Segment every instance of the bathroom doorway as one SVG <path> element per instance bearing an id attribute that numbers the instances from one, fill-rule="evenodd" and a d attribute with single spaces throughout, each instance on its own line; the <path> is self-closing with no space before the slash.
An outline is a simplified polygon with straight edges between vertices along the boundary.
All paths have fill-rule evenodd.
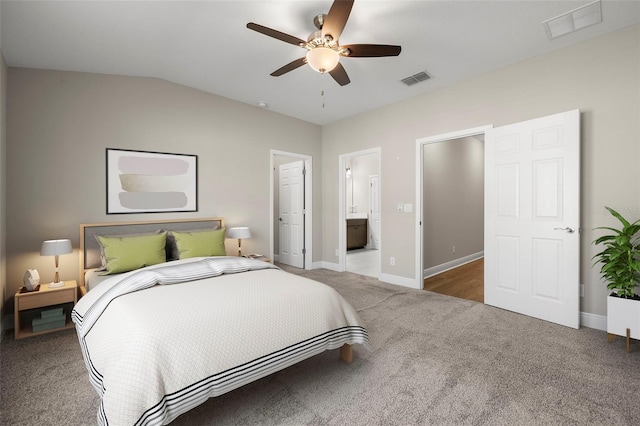
<path id="1" fill-rule="evenodd" d="M 341 168 L 340 191 L 340 208 L 341 260 L 341 270 L 378 278 L 380 273 L 380 249 L 382 242 L 381 232 L 380 191 L 380 149 L 374 149 L 342 155 L 340 159 Z"/>

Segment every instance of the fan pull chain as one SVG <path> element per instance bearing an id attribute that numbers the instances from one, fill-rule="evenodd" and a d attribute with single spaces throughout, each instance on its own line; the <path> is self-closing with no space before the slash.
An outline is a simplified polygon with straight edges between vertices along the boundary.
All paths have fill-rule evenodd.
<path id="1" fill-rule="evenodd" d="M 321 76 L 322 85 L 321 94 L 322 108 L 325 109 L 325 89 L 326 77 L 326 73 L 322 73 Z"/>

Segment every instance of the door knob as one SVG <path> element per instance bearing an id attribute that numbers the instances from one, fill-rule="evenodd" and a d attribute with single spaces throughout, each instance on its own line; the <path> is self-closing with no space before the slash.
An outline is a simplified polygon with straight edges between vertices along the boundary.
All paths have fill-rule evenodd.
<path id="1" fill-rule="evenodd" d="M 574 229 L 570 227 L 566 227 L 562 228 L 561 227 L 557 227 L 553 229 L 567 232 L 568 233 L 574 233 L 575 231 Z"/>

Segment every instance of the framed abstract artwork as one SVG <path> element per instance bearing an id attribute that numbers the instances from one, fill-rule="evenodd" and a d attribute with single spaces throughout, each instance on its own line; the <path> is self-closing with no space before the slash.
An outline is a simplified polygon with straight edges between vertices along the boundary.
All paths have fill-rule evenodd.
<path id="1" fill-rule="evenodd" d="M 173 212 L 194 212 L 198 210 L 197 172 L 198 160 L 197 155 L 178 154 L 106 148 L 106 190 L 107 194 L 106 205 L 107 214 Z"/>

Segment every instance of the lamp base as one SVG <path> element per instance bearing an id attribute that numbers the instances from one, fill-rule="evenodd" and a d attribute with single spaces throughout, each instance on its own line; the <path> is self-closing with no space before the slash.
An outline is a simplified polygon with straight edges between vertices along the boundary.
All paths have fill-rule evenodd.
<path id="1" fill-rule="evenodd" d="M 48 287 L 51 288 L 59 288 L 64 286 L 65 285 L 64 281 L 60 281 L 58 282 L 52 282 L 48 284 Z"/>

